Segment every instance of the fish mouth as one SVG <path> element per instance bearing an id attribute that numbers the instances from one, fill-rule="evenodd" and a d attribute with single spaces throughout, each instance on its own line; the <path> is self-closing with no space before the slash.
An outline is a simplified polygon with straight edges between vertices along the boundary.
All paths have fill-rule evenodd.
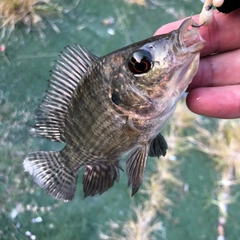
<path id="1" fill-rule="evenodd" d="M 199 27 L 201 26 L 197 26 L 196 22 L 191 18 L 188 18 L 182 23 L 179 29 L 178 36 L 179 41 L 183 50 L 194 53 L 194 52 L 198 52 L 203 48 L 205 44 L 205 40 L 202 37 L 199 31 Z"/>

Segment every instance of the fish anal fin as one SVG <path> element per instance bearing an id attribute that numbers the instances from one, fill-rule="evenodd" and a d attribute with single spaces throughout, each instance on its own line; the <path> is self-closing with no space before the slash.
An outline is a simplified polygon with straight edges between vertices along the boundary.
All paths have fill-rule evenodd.
<path id="1" fill-rule="evenodd" d="M 102 163 L 98 165 L 87 165 L 83 177 L 83 187 L 84 197 L 93 196 L 97 194 L 101 194 L 106 191 L 111 187 L 113 186 L 115 181 L 118 182 L 119 178 L 119 169 L 123 170 L 122 169 L 117 161 L 112 163 Z"/>
<path id="2" fill-rule="evenodd" d="M 128 181 L 128 185 L 132 185 L 132 196 L 137 192 L 140 187 L 140 186 L 142 183 L 146 166 L 147 162 L 148 155 L 149 145 L 147 142 L 146 144 L 138 146 L 138 147 L 131 151 L 127 159 L 127 167 L 126 165 L 127 171 Z"/>
<path id="3" fill-rule="evenodd" d="M 148 155 L 151 157 L 156 157 L 165 156 L 167 151 L 165 151 L 169 148 L 168 147 L 167 143 L 161 133 L 159 133 L 152 141 L 150 145 L 149 151 Z"/>
<path id="4" fill-rule="evenodd" d="M 63 163 L 67 160 L 66 159 L 62 159 L 61 152 L 45 152 L 41 151 L 39 152 L 34 152 L 29 154 L 24 161 L 23 164 L 25 171 L 29 172 L 33 176 L 35 181 L 39 186 L 47 191 L 51 195 L 56 199 L 60 199 L 66 201 L 72 200 L 74 196 L 76 188 L 77 181 L 78 171 L 73 171 Z"/>

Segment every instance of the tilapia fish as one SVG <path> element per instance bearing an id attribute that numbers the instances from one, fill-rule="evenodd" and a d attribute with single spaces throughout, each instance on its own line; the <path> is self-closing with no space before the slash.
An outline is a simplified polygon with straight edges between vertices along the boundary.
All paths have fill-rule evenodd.
<path id="1" fill-rule="evenodd" d="M 128 46 L 99 58 L 80 45 L 66 47 L 65 51 L 61 54 L 51 74 L 50 85 L 45 98 L 37 110 L 34 128 L 37 134 L 50 140 L 65 143 L 65 147 L 60 152 L 48 151 L 41 151 L 28 154 L 23 164 L 26 171 L 33 175 L 35 182 L 55 198 L 67 201 L 73 199 L 76 188 L 79 169 L 86 167 L 83 176 L 83 189 L 85 197 L 101 194 L 113 186 L 114 182 L 119 180 L 119 170 L 122 169 L 119 162 L 123 155 L 127 155 L 126 166 L 126 172 L 128 179 L 128 184 L 132 186 L 132 196 L 136 193 L 142 183 L 148 156 L 154 156 L 159 157 L 166 154 L 167 144 L 160 132 L 166 122 L 172 114 L 178 101 L 195 75 L 198 68 L 200 51 L 204 45 L 204 41 L 201 37 L 195 22 L 190 18 L 182 23 L 179 29 L 163 35 L 155 36 Z"/>

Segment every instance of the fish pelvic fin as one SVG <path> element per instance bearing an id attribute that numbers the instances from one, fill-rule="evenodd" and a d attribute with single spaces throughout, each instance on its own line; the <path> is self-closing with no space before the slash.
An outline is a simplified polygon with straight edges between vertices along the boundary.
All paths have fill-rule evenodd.
<path id="1" fill-rule="evenodd" d="M 66 118 L 68 111 L 70 102 L 74 93 L 74 92 L 79 85 L 83 84 L 83 78 L 88 70 L 98 58 L 82 46 L 76 45 L 75 47 L 71 46 L 67 46 L 64 51 L 60 54 L 60 59 L 56 63 L 51 73 L 51 78 L 49 81 L 49 88 L 43 101 L 38 108 L 35 113 L 36 118 L 35 122 L 34 131 L 37 135 L 47 138 L 53 141 L 65 142 L 65 138 L 64 134 L 65 130 L 65 124 Z"/>
<path id="2" fill-rule="evenodd" d="M 114 185 L 114 181 L 118 182 L 119 180 L 119 169 L 123 170 L 122 169 L 118 162 L 115 162 L 111 163 L 105 163 L 97 165 L 87 165 L 83 177 L 83 187 L 84 197 L 93 196 L 97 194 L 101 194 L 106 191 L 111 187 Z"/>
<path id="3" fill-rule="evenodd" d="M 68 201 L 73 199 L 75 193 L 78 175 L 78 171 L 73 171 L 65 165 L 66 159 L 61 159 L 61 152 L 45 152 L 42 151 L 38 152 L 34 152 L 29 154 L 24 161 L 23 164 L 25 171 L 29 172 L 33 176 L 35 181 L 40 187 L 44 189 L 52 196 L 57 199 Z"/>
<path id="4" fill-rule="evenodd" d="M 148 155 L 151 157 L 158 157 L 158 159 L 161 155 L 164 156 L 165 156 L 167 151 L 165 151 L 169 148 L 168 147 L 167 143 L 161 133 L 159 133 L 152 141 L 150 145 L 150 147 Z"/>
<path id="5" fill-rule="evenodd" d="M 137 192 L 140 187 L 140 186 L 142 183 L 146 166 L 147 162 L 149 148 L 149 144 L 146 144 L 139 146 L 130 152 L 130 153 L 127 159 L 126 166 L 127 173 L 128 179 L 128 186 L 131 185 L 132 185 L 132 196 Z"/>

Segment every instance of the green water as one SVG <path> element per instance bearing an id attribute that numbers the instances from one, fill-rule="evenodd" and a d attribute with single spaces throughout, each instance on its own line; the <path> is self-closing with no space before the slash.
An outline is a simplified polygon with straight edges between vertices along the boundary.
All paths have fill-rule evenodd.
<path id="1" fill-rule="evenodd" d="M 200 12 L 202 2 L 182 0 L 166 1 L 149 0 L 146 7 L 135 4 L 129 4 L 121 0 L 89 1 L 85 0 L 59 18 L 52 19 L 61 32 L 55 32 L 48 21 L 44 21 L 46 28 L 42 30 L 45 37 L 41 37 L 36 29 L 27 34 L 26 29 L 23 25 L 18 25 L 6 43 L 6 56 L 0 56 L 0 181 L 0 239 L 31 239 L 24 234 L 29 231 L 36 236 L 36 239 L 52 240 L 63 239 L 99 239 L 99 231 L 106 232 L 108 228 L 107 221 L 123 221 L 132 216 L 132 212 L 129 206 L 133 202 L 140 203 L 144 200 L 140 193 L 134 199 L 130 197 L 130 189 L 127 189 L 127 181 L 124 173 L 122 173 L 120 182 L 103 195 L 92 198 L 83 199 L 80 177 L 76 195 L 73 201 L 69 203 L 64 203 L 54 200 L 32 182 L 31 176 L 23 172 L 22 162 L 27 153 L 40 149 L 45 150 L 59 149 L 60 145 L 40 139 L 33 139 L 28 132 L 28 128 L 33 122 L 34 111 L 43 98 L 44 92 L 47 88 L 50 71 L 58 54 L 66 45 L 81 44 L 98 56 L 102 55 L 131 43 L 151 36 L 160 25 Z M 160 216 L 163 221 L 166 234 L 155 235 L 152 239 L 216 239 L 216 227 L 218 215 L 217 207 L 213 205 L 206 209 L 207 194 L 213 191 L 217 173 L 214 170 L 213 164 L 207 156 L 196 152 L 191 152 L 181 158 L 183 162 L 179 169 L 183 182 L 190 183 L 191 189 L 183 199 L 173 193 L 172 200 L 177 204 L 171 208 L 171 218 Z M 238 239 L 240 219 L 238 212 L 239 204 L 235 204 L 229 211 L 233 220 L 229 219 L 227 227 L 228 239 Z M 105 26 L 102 21 L 111 17 L 115 20 L 112 24 Z M 18 205 L 18 215 L 12 218 L 9 216 Z M 32 224 L 32 219 L 41 216 L 42 222 Z M 67 1 L 60 1 L 67 9 L 72 5 Z M 150 162 L 148 176 L 154 167 Z"/>

